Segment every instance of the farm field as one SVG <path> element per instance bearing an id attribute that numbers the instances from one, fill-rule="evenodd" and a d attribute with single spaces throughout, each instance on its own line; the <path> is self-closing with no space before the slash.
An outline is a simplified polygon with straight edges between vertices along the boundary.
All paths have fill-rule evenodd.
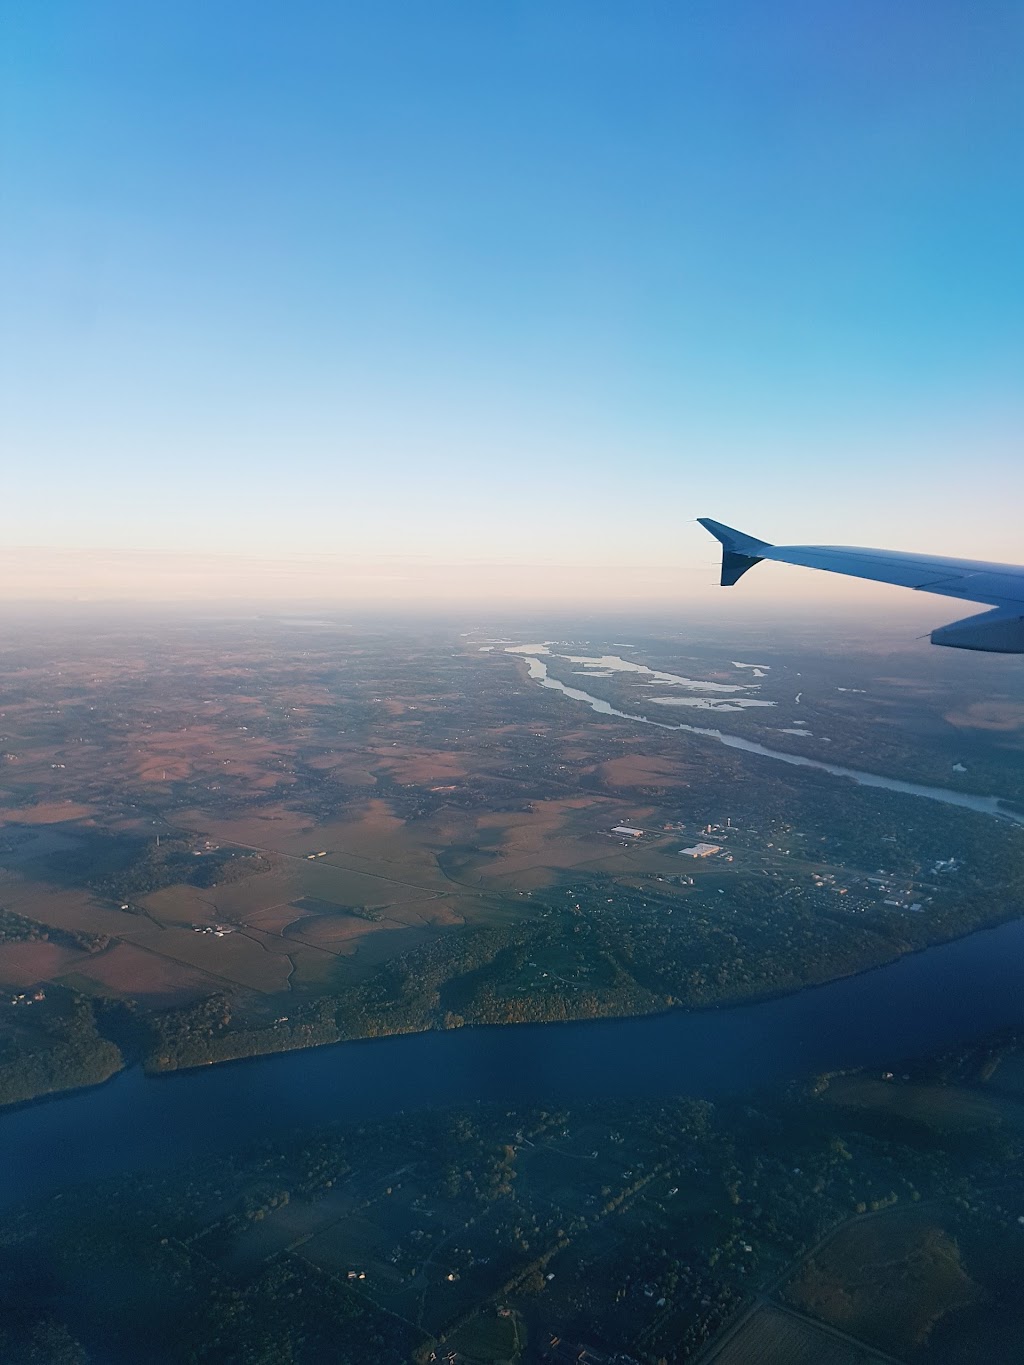
<path id="1" fill-rule="evenodd" d="M 709 1365 L 765 1365 L 885 1365 L 886 1357 L 826 1332 L 805 1318 L 773 1306 L 766 1305 L 759 1308 L 734 1335 L 729 1336 L 722 1346 L 705 1357 Z"/>
<path id="2" fill-rule="evenodd" d="M 858 970 L 999 916 L 992 890 L 1020 878 L 1022 831 L 937 806 L 927 830 L 893 821 L 897 805 L 781 765 L 755 773 L 744 756 L 697 738 L 590 713 L 534 685 L 520 656 L 479 646 L 473 635 L 407 627 L 392 634 L 266 620 L 176 624 L 171 632 L 117 622 L 75 637 L 26 635 L 0 666 L 4 746 L 0 779 L 0 943 L 0 985 L 65 990 L 95 1004 L 140 1008 L 164 1065 L 188 1064 L 337 1039 L 438 1027 L 596 1017 L 749 999 Z M 548 655 L 552 670 L 623 703 L 642 708 L 650 665 L 710 687 L 760 696 L 775 725 L 814 716 L 814 692 L 827 697 L 835 743 L 854 701 L 825 658 L 801 679 L 799 714 L 789 664 L 777 650 L 754 675 L 713 644 L 696 651 L 660 636 L 639 647 L 579 642 Z M 884 685 L 893 708 L 917 725 L 921 706 L 946 707 L 946 694 L 896 683 L 891 660 Z M 971 710 L 972 763 L 986 743 L 997 766 L 1018 731 L 978 729 Z M 922 871 L 968 839 L 967 871 L 929 880 Z M 624 672 L 587 665 L 622 648 L 644 658 Z M 708 857 L 680 859 L 682 848 L 707 841 Z M 748 710 L 730 717 L 738 728 L 761 725 Z"/>
<path id="3" fill-rule="evenodd" d="M 830 1101 L 838 1105 L 894 1115 L 937 1129 L 963 1130 L 992 1126 L 1009 1119 L 1024 1123 L 1024 1106 L 1010 1103 L 978 1087 L 956 1087 L 921 1081 L 886 1080 L 867 1076 L 833 1078 L 827 1093 Z"/>
<path id="4" fill-rule="evenodd" d="M 183 1004 L 210 995 L 219 983 L 217 977 L 201 969 L 192 969 L 186 964 L 159 952 L 149 951 L 129 942 L 114 945 L 102 953 L 90 955 L 70 969 L 54 975 L 51 980 L 90 995 L 100 995 L 138 1000 L 142 1004 L 158 1008 Z"/>
<path id="5" fill-rule="evenodd" d="M 927 1343 L 931 1330 L 945 1315 L 977 1305 L 983 1292 L 966 1271 L 948 1211 L 923 1209 L 884 1213 L 847 1226 L 811 1258 L 783 1292 L 788 1303 L 811 1316 L 899 1356 Z"/>

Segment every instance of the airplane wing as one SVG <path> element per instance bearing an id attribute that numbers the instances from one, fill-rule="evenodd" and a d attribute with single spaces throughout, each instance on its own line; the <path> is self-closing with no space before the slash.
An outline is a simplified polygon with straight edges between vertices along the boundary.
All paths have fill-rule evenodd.
<path id="1" fill-rule="evenodd" d="M 811 545 L 775 546 L 707 518 L 697 519 L 723 546 L 721 586 L 733 586 L 746 571 L 765 559 L 892 584 L 949 597 L 990 605 L 994 609 L 932 631 L 932 644 L 1000 653 L 1024 653 L 1024 566 L 937 557 L 866 548 Z"/>

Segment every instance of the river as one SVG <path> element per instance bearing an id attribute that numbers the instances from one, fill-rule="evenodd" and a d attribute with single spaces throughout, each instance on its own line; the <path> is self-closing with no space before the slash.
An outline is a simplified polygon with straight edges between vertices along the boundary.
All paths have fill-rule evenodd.
<path id="1" fill-rule="evenodd" d="M 568 1105 L 611 1097 L 661 1098 L 684 1094 L 712 1097 L 836 1068 L 894 1065 L 905 1057 L 943 1049 L 1007 1026 L 1024 1027 L 1024 993 L 1019 989 L 1024 952 L 1024 921 L 1017 921 L 908 956 L 884 967 L 770 1001 L 745 1006 L 584 1023 L 470 1028 L 330 1046 L 156 1078 L 132 1068 L 99 1087 L 0 1114 L 0 1205 L 53 1191 L 64 1184 L 224 1151 L 310 1123 L 370 1120 L 417 1108 L 483 1101 L 515 1105 Z"/>
<path id="2" fill-rule="evenodd" d="M 330 1046 L 151 1079 L 134 1067 L 100 1086 L 0 1114 L 0 1205 L 47 1193 L 69 1183 L 215 1153 L 312 1123 L 368 1121 L 406 1110 L 480 1101 L 520 1105 L 568 1105 L 606 1098 L 659 1098 L 685 1094 L 712 1097 L 832 1069 L 889 1065 L 1012 1026 L 1024 1029 L 1024 992 L 1019 990 L 1024 954 L 1024 920 L 1016 920 L 858 975 L 754 1005 L 596 1022 L 465 1029 Z M 818 769 L 860 783 L 1024 822 L 994 798 L 909 783 L 770 748 L 711 728 L 657 721 L 618 710 L 602 699 L 550 677 L 541 657 L 525 657 L 531 679 L 603 714 L 705 737 L 771 760 Z"/>
<path id="3" fill-rule="evenodd" d="M 645 716 L 619 710 L 606 701 L 551 677 L 543 660 L 535 656 L 525 656 L 529 677 L 544 687 L 557 691 L 570 700 L 582 702 L 599 714 L 612 716 L 670 731 L 676 731 L 710 738 L 728 747 L 794 766 L 811 768 L 849 779 L 862 786 L 881 788 L 907 795 L 936 801 L 1023 824 L 1024 814 L 1014 810 L 998 799 L 955 790 L 903 781 L 805 756 L 775 750 L 756 742 L 709 727 L 652 720 Z"/>

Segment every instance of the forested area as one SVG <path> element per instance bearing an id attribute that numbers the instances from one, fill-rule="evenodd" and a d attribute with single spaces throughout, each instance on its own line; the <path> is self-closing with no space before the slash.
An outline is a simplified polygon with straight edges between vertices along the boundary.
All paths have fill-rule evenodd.
<path id="1" fill-rule="evenodd" d="M 92 1001 L 60 989 L 51 989 L 47 998 L 17 1011 L 14 1017 L 8 1016 L 0 1033 L 0 1104 L 14 1104 L 63 1090 L 105 1081 L 124 1065 L 122 1050 L 97 1027 L 96 1008 Z"/>
<path id="2" fill-rule="evenodd" d="M 185 1008 L 154 1013 L 148 1017 L 144 1055 L 147 1070 L 159 1072 L 332 1043 L 340 1039 L 336 1016 L 338 1003 L 329 996 L 294 1008 L 290 1015 L 265 1024 L 252 1023 L 237 1013 L 229 995 L 217 994 Z"/>
<path id="3" fill-rule="evenodd" d="M 1006 919 L 1020 902 L 1017 879 L 996 895 L 986 875 L 965 875 L 936 898 L 925 916 L 879 907 L 852 914 L 838 896 L 825 901 L 809 886 L 750 872 L 731 874 L 724 896 L 713 882 L 699 883 L 683 898 L 660 886 L 624 887 L 601 875 L 576 876 L 570 906 L 564 893 L 535 898 L 532 917 L 512 924 L 459 929 L 381 965 L 365 982 L 289 1010 L 287 1019 L 261 1023 L 224 999 L 154 1015 L 147 1064 L 157 1071 L 338 1041 L 476 1024 L 536 1023 L 632 1015 L 674 1007 L 695 1008 L 764 998 L 880 965 L 904 954 Z"/>

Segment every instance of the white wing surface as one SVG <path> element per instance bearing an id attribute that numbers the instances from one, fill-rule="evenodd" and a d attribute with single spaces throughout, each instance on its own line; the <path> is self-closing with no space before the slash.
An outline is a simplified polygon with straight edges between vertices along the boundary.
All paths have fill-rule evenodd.
<path id="1" fill-rule="evenodd" d="M 995 609 L 933 631 L 930 639 L 935 644 L 1002 653 L 1024 653 L 1024 566 L 946 558 L 867 548 L 811 545 L 774 546 L 705 517 L 698 521 L 723 545 L 721 584 L 732 587 L 747 570 L 765 559 L 911 588 L 915 590 L 989 605 Z"/>

